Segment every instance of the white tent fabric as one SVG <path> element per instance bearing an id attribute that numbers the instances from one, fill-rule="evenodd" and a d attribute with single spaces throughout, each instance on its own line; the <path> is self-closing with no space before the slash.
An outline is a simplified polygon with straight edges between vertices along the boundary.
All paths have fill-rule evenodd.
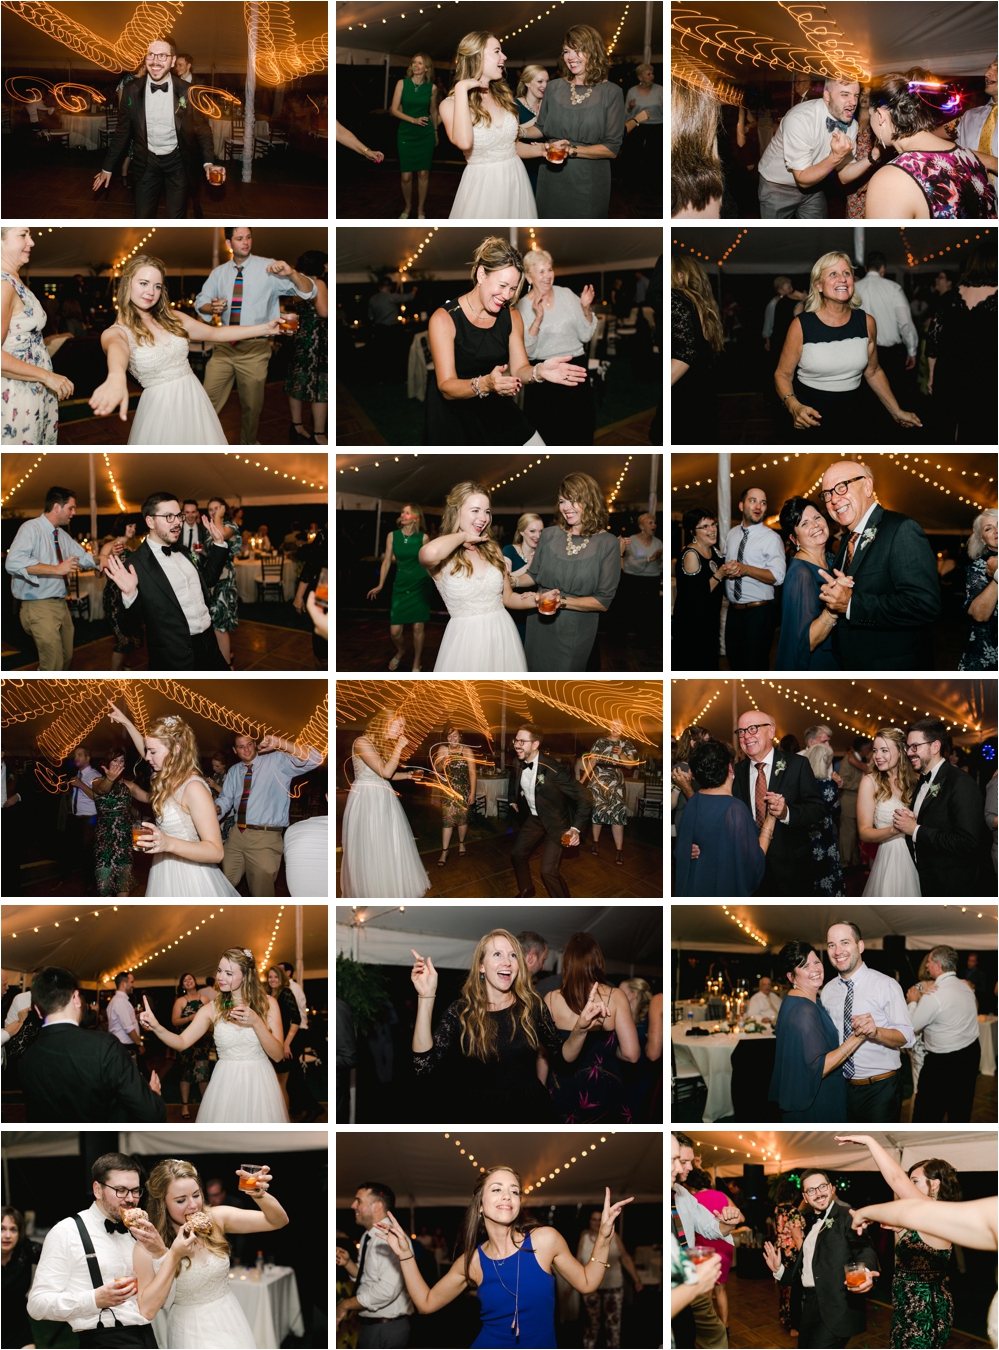
<path id="1" fill-rule="evenodd" d="M 763 1163 L 766 1175 L 774 1175 L 807 1165 L 845 1171 L 877 1171 L 867 1147 L 854 1144 L 837 1144 L 831 1132 L 796 1132 L 764 1129 L 737 1136 L 730 1132 L 700 1131 L 691 1134 L 703 1166 L 720 1176 L 740 1175 L 747 1163 Z M 995 1132 L 973 1130 L 957 1133 L 900 1130 L 893 1132 L 866 1131 L 906 1169 L 930 1157 L 942 1157 L 958 1171 L 997 1171 L 997 1142 Z"/>
<path id="2" fill-rule="evenodd" d="M 370 1131 L 338 1134 L 336 1156 L 336 1207 L 349 1207 L 361 1179 L 374 1176 L 392 1187 L 401 1206 L 463 1205 L 469 1201 L 479 1166 L 509 1165 L 522 1176 L 525 1186 L 535 1186 L 528 1201 L 537 1212 L 545 1204 L 599 1204 L 608 1185 L 614 1200 L 633 1195 L 638 1202 L 661 1202 L 663 1195 L 663 1136 L 659 1133 L 612 1132 L 581 1129 L 574 1131 L 552 1130 L 517 1133 L 461 1131 L 401 1134 Z"/>
<path id="3" fill-rule="evenodd" d="M 224 227 L 192 222 L 190 228 L 160 223 L 150 231 L 147 226 L 126 224 L 87 226 L 66 225 L 36 230 L 30 265 L 20 274 L 30 289 L 32 278 L 66 275 L 104 276 L 111 285 L 109 268 L 141 244 L 141 251 L 162 261 L 169 276 L 207 275 L 215 266 L 230 259 L 224 237 Z M 257 256 L 287 261 L 293 267 L 300 255 L 308 250 L 328 252 L 329 230 L 323 225 L 286 225 L 278 220 L 253 226 L 253 251 Z"/>
<path id="4" fill-rule="evenodd" d="M 829 924 L 849 919 L 861 929 L 865 943 L 875 949 L 882 947 L 882 939 L 889 934 L 904 934 L 908 950 L 927 950 L 942 942 L 962 950 L 997 950 L 997 905 L 944 905 L 937 901 L 900 905 L 867 906 L 852 901 L 845 905 L 732 903 L 726 906 L 701 902 L 697 904 L 672 903 L 670 907 L 670 939 L 673 950 L 761 951 L 761 945 L 742 935 L 729 914 L 765 939 L 769 950 L 777 952 L 787 941 L 797 939 L 823 945 Z"/>
<path id="5" fill-rule="evenodd" d="M 266 1158 L 268 1154 L 297 1151 L 324 1150 L 328 1147 L 328 1135 L 324 1132 L 309 1130 L 300 1132 L 292 1130 L 285 1131 L 252 1129 L 224 1132 L 199 1131 L 195 1129 L 184 1131 L 179 1145 L 176 1131 L 146 1130 L 120 1133 L 119 1149 L 126 1154 L 176 1156 L 178 1147 L 182 1147 L 184 1156 L 193 1155 L 228 1153 L 238 1150 L 247 1160 L 252 1156 Z"/>
<path id="6" fill-rule="evenodd" d="M 78 1156 L 80 1152 L 80 1136 L 78 1132 L 53 1131 L 49 1132 L 4 1129 L 2 1137 L 2 1153 L 4 1160 L 23 1157 L 39 1157 Z"/>

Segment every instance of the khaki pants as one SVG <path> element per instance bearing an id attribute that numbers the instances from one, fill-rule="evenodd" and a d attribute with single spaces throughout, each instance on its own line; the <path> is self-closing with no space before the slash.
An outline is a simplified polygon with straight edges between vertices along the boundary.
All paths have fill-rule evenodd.
<path id="1" fill-rule="evenodd" d="M 225 343 L 216 343 L 206 368 L 204 387 L 217 414 L 221 415 L 235 382 L 242 409 L 241 445 L 257 443 L 259 421 L 264 401 L 266 377 L 271 353 L 270 345 L 267 339 L 243 339 L 232 345 Z"/>
<path id="2" fill-rule="evenodd" d="M 251 897 L 275 896 L 275 881 L 283 859 L 284 837 L 275 830 L 240 830 L 234 825 L 224 846 L 223 872 L 233 886 L 238 886 L 245 873 Z"/>
<path id="3" fill-rule="evenodd" d="M 695 1346 L 700 1350 L 728 1350 L 728 1337 L 724 1325 L 717 1314 L 710 1293 L 699 1296 L 689 1305 L 693 1313 L 696 1329 Z"/>
<path id="4" fill-rule="evenodd" d="M 20 620 L 22 628 L 34 641 L 39 653 L 39 670 L 52 671 L 70 670 L 74 646 L 74 631 L 72 618 L 67 603 L 62 599 L 53 598 L 28 601 L 22 601 L 20 609 Z"/>

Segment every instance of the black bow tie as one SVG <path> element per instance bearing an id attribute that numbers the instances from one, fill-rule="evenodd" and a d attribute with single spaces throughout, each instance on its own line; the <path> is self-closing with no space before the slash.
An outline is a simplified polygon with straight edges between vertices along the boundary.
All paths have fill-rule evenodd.
<path id="1" fill-rule="evenodd" d="M 522 772 L 529 772 L 533 770 L 537 761 L 533 761 L 524 765 Z"/>
<path id="2" fill-rule="evenodd" d="M 921 785 L 930 781 L 931 779 L 931 773 L 920 774 L 919 780 L 919 784 Z"/>
<path id="3" fill-rule="evenodd" d="M 182 545 L 179 543 L 162 547 L 161 551 L 165 555 L 169 555 L 173 553 L 184 553 L 185 551 Z"/>
<path id="4" fill-rule="evenodd" d="M 122 1221 L 114 1222 L 105 1218 L 104 1223 L 106 1230 L 109 1234 L 117 1232 L 127 1234 L 128 1230 Z"/>
<path id="5" fill-rule="evenodd" d="M 165 82 L 161 84 L 151 83 L 151 91 L 156 92 L 158 91 L 163 92 L 167 92 L 169 87 L 169 82 Z"/>

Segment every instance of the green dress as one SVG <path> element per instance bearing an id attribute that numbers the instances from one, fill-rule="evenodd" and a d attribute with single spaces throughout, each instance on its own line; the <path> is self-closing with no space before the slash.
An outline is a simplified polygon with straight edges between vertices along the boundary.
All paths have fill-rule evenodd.
<path id="1" fill-rule="evenodd" d="M 104 796 L 95 793 L 96 819 L 94 856 L 97 888 L 99 897 L 112 897 L 129 894 L 133 884 L 132 863 L 131 812 L 131 795 L 125 782 L 118 778 Z"/>
<path id="2" fill-rule="evenodd" d="M 470 777 L 468 764 L 463 751 L 450 751 L 440 770 L 451 790 L 460 795 L 460 801 L 451 796 L 445 797 L 442 808 L 442 822 L 445 827 L 467 825 L 468 815 L 467 801 L 470 790 Z"/>
<path id="3" fill-rule="evenodd" d="M 590 754 L 602 757 L 592 761 L 591 776 L 587 783 L 593 800 L 592 823 L 602 825 L 625 825 L 627 819 L 626 800 L 622 768 L 610 756 L 616 745 L 623 761 L 633 761 L 639 758 L 634 744 L 628 740 L 612 741 L 608 736 L 599 739 L 593 744 Z"/>
<path id="4" fill-rule="evenodd" d="M 425 622 L 429 619 L 432 583 L 426 571 L 418 562 L 418 555 L 423 542 L 424 534 L 419 528 L 407 537 L 401 529 L 394 530 L 392 537 L 392 550 L 396 561 L 397 571 L 393 586 L 390 614 L 390 624 L 395 625 Z"/>
<path id="5" fill-rule="evenodd" d="M 953 1303 L 946 1275 L 951 1257 L 951 1249 L 937 1250 L 928 1246 L 916 1231 L 907 1231 L 896 1236 L 894 1273 L 892 1287 L 892 1317 L 890 1344 L 893 1350 L 934 1350 L 947 1345 L 953 1320 Z"/>
<path id="6" fill-rule="evenodd" d="M 398 131 L 398 152 L 401 172 L 415 172 L 430 169 L 435 146 L 435 127 L 430 119 L 424 127 L 400 120 Z M 403 81 L 401 109 L 406 116 L 415 118 L 430 117 L 433 83 L 426 79 L 419 85 L 414 84 L 412 78 L 407 76 Z"/>

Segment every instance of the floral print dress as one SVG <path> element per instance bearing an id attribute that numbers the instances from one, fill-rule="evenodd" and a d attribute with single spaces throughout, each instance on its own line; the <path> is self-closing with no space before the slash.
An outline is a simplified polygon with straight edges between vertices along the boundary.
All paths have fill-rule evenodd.
<path id="1" fill-rule="evenodd" d="M 0 400 L 2 404 L 2 441 L 4 445 L 57 445 L 58 421 L 58 398 L 40 382 L 3 377 L 0 381 Z M 21 361 L 51 371 L 52 363 L 41 335 L 48 317 L 41 304 L 16 275 L 1 272 L 0 280 L 10 283 L 24 308 L 12 316 L 3 350 Z"/>
<path id="2" fill-rule="evenodd" d="M 995 607 L 991 615 L 983 621 L 972 620 L 967 646 L 959 661 L 958 670 L 995 670 L 999 659 L 997 648 L 997 611 Z M 996 555 L 996 551 L 987 547 L 983 554 L 969 563 L 966 572 L 966 587 L 965 606 L 966 610 L 989 583 L 987 561 Z"/>
<path id="3" fill-rule="evenodd" d="M 328 327 L 327 319 L 318 316 L 313 302 L 297 300 L 293 306 L 300 316 L 291 367 L 284 388 L 287 395 L 300 401 L 324 403 L 328 402 L 328 375 L 327 371 Z"/>
<path id="4" fill-rule="evenodd" d="M 590 754 L 599 758 L 589 761 L 592 765 L 591 776 L 587 783 L 593 799 L 592 823 L 602 825 L 626 825 L 627 815 L 623 773 L 619 764 L 614 761 L 618 757 L 624 761 L 635 761 L 638 757 L 634 744 L 627 740 L 604 737 L 598 739 L 592 746 Z"/>
<path id="5" fill-rule="evenodd" d="M 896 1236 L 894 1273 L 892 1287 L 892 1317 L 890 1344 L 893 1350 L 928 1350 L 947 1345 L 953 1320 L 953 1302 L 946 1276 L 952 1249 L 939 1250 L 929 1247 L 916 1231 L 907 1231 Z"/>
<path id="6" fill-rule="evenodd" d="M 891 164 L 909 175 L 919 187 L 926 199 L 929 215 L 933 219 L 982 219 L 996 216 L 996 194 L 986 171 L 971 150 L 955 147 L 944 151 L 910 150 L 899 153 Z"/>
<path id="7" fill-rule="evenodd" d="M 208 1032 L 192 1045 L 179 1052 L 179 1058 L 182 1068 L 180 1082 L 206 1083 L 211 1079 L 212 1067 L 209 1056 L 213 1045 L 212 1033 Z M 193 997 L 187 1001 L 181 1012 L 182 1017 L 193 1017 L 203 1005 L 200 997 Z"/>
<path id="8" fill-rule="evenodd" d="M 793 1235 L 796 1230 L 803 1239 L 805 1226 L 804 1217 L 793 1202 L 780 1202 L 775 1207 L 776 1245 L 785 1266 L 789 1268 L 799 1259 L 800 1251 L 795 1244 Z M 779 1302 L 779 1317 L 782 1325 L 787 1332 L 791 1332 L 791 1285 L 778 1284 Z"/>
<path id="9" fill-rule="evenodd" d="M 588 1031 L 581 1053 L 572 1064 L 550 1071 L 548 1083 L 549 1091 L 561 1121 L 570 1124 L 589 1124 L 595 1122 L 631 1122 L 631 1111 L 625 1101 L 624 1086 L 620 1069 L 621 1062 L 616 1057 L 617 1037 L 614 1031 Z M 563 1046 L 572 1033 L 558 1027 Z"/>
<path id="10" fill-rule="evenodd" d="M 131 795 L 125 781 L 117 779 L 106 794 L 94 796 L 96 811 L 95 846 L 95 877 L 100 898 L 128 895 L 133 885 L 131 819 Z"/>
<path id="11" fill-rule="evenodd" d="M 451 790 L 460 796 L 460 801 L 450 794 L 445 797 L 442 806 L 442 822 L 445 827 L 467 825 L 469 810 L 467 803 L 470 790 L 470 775 L 467 761 L 462 750 L 456 752 L 449 750 L 447 757 L 440 766 L 440 772 Z"/>
<path id="12" fill-rule="evenodd" d="M 671 1259 L 670 1263 L 671 1289 L 675 1289 L 685 1284 L 696 1283 L 697 1278 L 695 1265 L 682 1250 L 675 1236 L 671 1232 L 670 1239 L 670 1247 Z M 671 1327 L 671 1350 L 676 1350 L 675 1342 Z"/>
<path id="13" fill-rule="evenodd" d="M 823 821 L 809 830 L 812 855 L 816 864 L 814 883 L 814 892 L 819 895 L 846 896 L 845 885 L 838 848 L 838 827 L 841 810 L 837 788 L 832 779 L 815 779 L 825 802 L 827 811 Z"/>
<path id="14" fill-rule="evenodd" d="M 213 628 L 218 632 L 232 632 L 239 627 L 235 566 L 235 561 L 242 549 L 242 532 L 230 521 L 225 521 L 226 525 L 233 529 L 234 533 L 228 542 L 229 554 L 220 578 L 214 589 L 210 611 Z"/>

